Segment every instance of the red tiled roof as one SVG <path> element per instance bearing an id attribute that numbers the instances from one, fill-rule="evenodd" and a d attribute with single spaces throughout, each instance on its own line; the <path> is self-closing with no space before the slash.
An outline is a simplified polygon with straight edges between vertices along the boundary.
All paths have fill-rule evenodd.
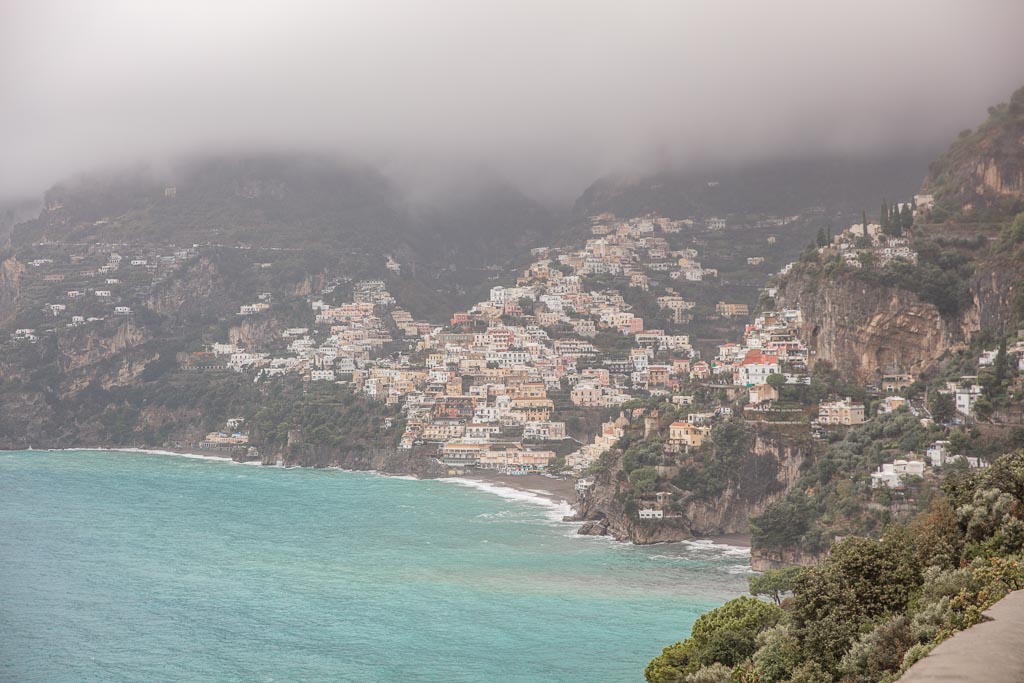
<path id="1" fill-rule="evenodd" d="M 761 364 L 778 364 L 778 357 L 774 355 L 764 354 L 760 349 L 749 349 L 746 353 L 742 362 L 741 365 Z"/>

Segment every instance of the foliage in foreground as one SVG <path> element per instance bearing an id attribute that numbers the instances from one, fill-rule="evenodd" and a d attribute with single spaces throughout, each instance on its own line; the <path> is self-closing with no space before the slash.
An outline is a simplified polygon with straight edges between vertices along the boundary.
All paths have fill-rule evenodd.
<path id="1" fill-rule="evenodd" d="M 1000 457 L 989 469 L 951 476 L 944 487 L 945 496 L 905 526 L 891 525 L 880 540 L 851 537 L 835 544 L 827 558 L 818 566 L 797 571 L 770 572 L 752 580 L 751 592 L 774 597 L 791 592 L 779 605 L 744 597 L 733 600 L 697 619 L 690 638 L 668 647 L 646 667 L 645 678 L 652 683 L 681 683 L 737 681 L 823 683 L 875 683 L 892 681 L 940 641 L 980 621 L 983 611 L 1010 592 L 1024 587 L 1024 450 Z"/>

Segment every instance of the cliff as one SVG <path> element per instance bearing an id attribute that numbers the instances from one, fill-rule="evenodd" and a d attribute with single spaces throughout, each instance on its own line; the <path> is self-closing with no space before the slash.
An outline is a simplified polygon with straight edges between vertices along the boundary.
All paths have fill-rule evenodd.
<path id="1" fill-rule="evenodd" d="M 622 468 L 622 455 L 618 455 L 613 466 L 597 476 L 594 488 L 579 501 L 573 520 L 586 522 L 578 532 L 587 535 L 609 535 L 619 540 L 642 544 L 679 541 L 694 538 L 748 533 L 749 518 L 762 513 L 767 507 L 787 494 L 797 479 L 806 454 L 805 446 L 786 439 L 772 428 L 764 427 L 758 429 L 741 466 L 742 470 L 736 480 L 731 480 L 720 494 L 712 498 L 706 498 L 672 484 L 665 486 L 680 502 L 674 513 L 678 516 L 668 516 L 660 520 L 639 520 L 634 510 L 630 510 L 623 495 L 624 485 L 614 474 Z"/>
<path id="2" fill-rule="evenodd" d="M 269 452 L 261 455 L 261 462 L 266 465 L 275 464 L 279 459 L 289 466 L 312 467 L 338 467 L 343 469 L 361 471 L 374 471 L 387 474 L 404 475 L 411 475 L 423 478 L 433 478 L 447 475 L 447 468 L 430 453 L 416 450 L 400 450 L 393 448 L 369 448 L 349 449 L 326 447 L 300 443 L 291 445 L 278 452 Z"/>
<path id="3" fill-rule="evenodd" d="M 970 220 L 985 220 L 1000 219 L 1024 209 L 1024 87 L 1014 93 L 1009 102 L 990 107 L 988 119 L 974 131 L 965 130 L 942 156 L 930 165 L 928 176 L 924 184 L 924 191 L 935 195 L 937 216 L 957 215 Z"/>
<path id="4" fill-rule="evenodd" d="M 827 361 L 847 378 L 860 384 L 877 383 L 880 373 L 897 368 L 908 373 L 919 374 L 933 365 L 947 352 L 963 347 L 978 327 L 979 313 L 973 307 L 963 315 L 950 318 L 941 314 L 935 305 L 922 301 L 918 295 L 898 287 L 885 287 L 867 283 L 851 275 L 834 277 L 809 276 L 798 273 L 784 280 L 775 301 L 782 308 L 800 308 L 803 322 L 798 330 L 799 336 L 808 347 L 813 361 Z"/>
<path id="5" fill-rule="evenodd" d="M 25 265 L 12 256 L 0 263 L 0 326 L 5 326 L 13 322 L 17 314 L 21 287 L 21 279 L 25 269 Z"/>
<path id="6" fill-rule="evenodd" d="M 755 546 L 751 550 L 750 566 L 752 570 L 760 572 L 780 569 L 792 566 L 815 566 L 824 559 L 827 553 L 809 553 L 796 549 L 773 550 Z"/>

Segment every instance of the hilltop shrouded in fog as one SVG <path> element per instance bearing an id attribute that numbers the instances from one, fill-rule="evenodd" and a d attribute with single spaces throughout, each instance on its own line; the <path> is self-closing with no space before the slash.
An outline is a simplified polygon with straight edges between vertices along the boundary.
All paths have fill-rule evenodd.
<path id="1" fill-rule="evenodd" d="M 444 188 L 439 169 L 486 168 L 540 197 L 570 199 L 604 173 L 746 162 L 793 156 L 863 155 L 933 149 L 1018 85 L 1024 56 L 1024 4 L 1003 1 L 714 3 L 472 2 L 461 0 L 405 5 L 371 2 L 65 2 L 47 0 L 0 7 L 0 138 L 5 157 L 0 167 L 0 197 L 35 195 L 57 180 L 84 169 L 213 152 L 301 150 L 342 154 Z"/>

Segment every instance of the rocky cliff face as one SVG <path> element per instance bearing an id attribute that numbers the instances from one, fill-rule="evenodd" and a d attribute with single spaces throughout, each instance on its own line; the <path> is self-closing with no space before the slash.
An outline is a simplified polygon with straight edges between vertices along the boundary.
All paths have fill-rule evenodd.
<path id="1" fill-rule="evenodd" d="M 224 315 L 237 310 L 234 300 L 226 295 L 227 283 L 222 273 L 210 259 L 201 258 L 187 266 L 183 272 L 168 280 L 152 292 L 146 301 L 146 307 L 155 313 L 177 321 L 195 318 Z"/>
<path id="2" fill-rule="evenodd" d="M 237 345 L 241 348 L 250 349 L 261 348 L 279 338 L 285 326 L 275 318 L 263 317 L 245 318 L 239 325 L 231 327 L 228 334 L 229 342 Z"/>
<path id="3" fill-rule="evenodd" d="M 776 550 L 754 547 L 751 551 L 750 567 L 755 571 L 766 571 L 779 569 L 792 566 L 814 566 L 824 559 L 825 554 L 817 554 L 807 553 L 794 549 Z"/>
<path id="4" fill-rule="evenodd" d="M 876 384 L 883 373 L 895 370 L 917 375 L 933 367 L 947 354 L 965 348 L 976 334 L 983 330 L 995 330 L 1012 322 L 1019 315 L 1014 311 L 1024 282 L 1024 264 L 1009 255 L 997 254 L 982 257 L 974 264 L 975 273 L 968 283 L 969 301 L 954 315 L 944 314 L 934 305 L 924 301 L 916 294 L 900 287 L 869 284 L 849 274 L 830 277 L 803 275 L 798 270 L 782 281 L 776 300 L 778 307 L 801 308 L 803 323 L 797 332 L 810 349 L 812 362 L 827 361 L 845 377 L 861 384 Z"/>
<path id="5" fill-rule="evenodd" d="M 0 326 L 8 325 L 13 321 L 17 313 L 20 293 L 20 282 L 26 266 L 13 257 L 5 260 L 0 265 Z"/>
<path id="6" fill-rule="evenodd" d="M 802 309 L 803 322 L 798 334 L 811 350 L 813 362 L 827 361 L 846 377 L 861 384 L 876 383 L 881 373 L 896 368 L 916 375 L 931 366 L 949 351 L 962 347 L 979 327 L 978 311 L 974 308 L 956 319 L 943 317 L 934 305 L 924 302 L 914 293 L 894 287 L 880 287 L 862 282 L 853 277 L 823 278 L 806 278 L 798 276 L 785 279 L 776 301 L 779 306 Z"/>
<path id="7" fill-rule="evenodd" d="M 961 214 L 969 218 L 992 219 L 1024 209 L 1024 87 L 1012 94 L 1011 101 L 989 108 L 989 119 L 973 131 L 964 131 L 943 155 L 931 164 L 924 186 L 925 191 L 934 194 L 941 211 Z"/>
<path id="8" fill-rule="evenodd" d="M 578 503 L 574 520 L 586 522 L 578 532 L 587 535 L 609 535 L 619 540 L 642 544 L 680 541 L 694 538 L 747 533 L 749 529 L 749 517 L 761 514 L 769 505 L 785 496 L 796 482 L 805 454 L 804 448 L 768 432 L 758 432 L 745 466 L 754 471 L 772 472 L 770 481 L 758 482 L 758 488 L 771 492 L 764 495 L 752 496 L 745 493 L 742 484 L 731 484 L 717 498 L 709 500 L 699 499 L 677 489 L 675 493 L 683 502 L 682 515 L 658 520 L 641 520 L 629 514 L 619 496 L 620 486 L 610 471 L 598 476 L 595 487 Z"/>
<path id="9" fill-rule="evenodd" d="M 423 478 L 433 478 L 447 475 L 447 468 L 430 454 L 413 450 L 400 450 L 392 448 L 378 448 L 352 451 L 348 451 L 305 444 L 293 444 L 280 452 L 261 452 L 261 462 L 266 465 L 272 465 L 283 459 L 285 465 L 305 467 L 337 467 L 348 470 L 367 471 L 374 471 L 387 474 L 411 475 Z"/>
<path id="10" fill-rule="evenodd" d="M 143 344 L 151 338 L 147 330 L 130 319 L 125 320 L 107 329 L 102 329 L 95 326 L 78 328 L 58 335 L 57 342 L 60 358 L 61 369 L 66 373 L 74 371 L 83 367 L 95 364 Z"/>

